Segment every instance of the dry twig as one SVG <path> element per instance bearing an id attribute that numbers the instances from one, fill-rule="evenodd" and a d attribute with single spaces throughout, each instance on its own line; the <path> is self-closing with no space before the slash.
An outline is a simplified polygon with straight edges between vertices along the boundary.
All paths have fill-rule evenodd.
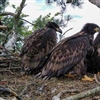
<path id="1" fill-rule="evenodd" d="M 15 74 L 10 70 L 3 69 L 5 70 L 0 70 L 0 74 L 2 72 L 8 72 L 12 74 L 13 75 Z"/>
<path id="2" fill-rule="evenodd" d="M 18 100 L 22 100 L 18 95 L 18 94 L 8 88 L 7 88 L 0 86 L 0 92 L 1 94 L 8 93 L 6 94 L 11 94 L 17 98 Z"/>
<path id="3" fill-rule="evenodd" d="M 65 90 L 59 93 L 55 96 L 53 96 L 52 100 L 60 100 L 60 97 L 65 93 L 79 93 L 79 90 L 74 89 L 72 90 Z"/>
<path id="4" fill-rule="evenodd" d="M 20 96 L 23 96 L 26 91 L 27 91 L 28 87 L 34 84 L 35 83 L 31 83 L 27 84 L 20 94 Z"/>
<path id="5" fill-rule="evenodd" d="M 80 99 L 88 97 L 94 95 L 98 93 L 100 93 L 100 87 L 96 87 L 96 88 L 83 92 L 82 92 L 78 94 L 73 96 L 67 97 L 61 100 L 80 100 Z"/>

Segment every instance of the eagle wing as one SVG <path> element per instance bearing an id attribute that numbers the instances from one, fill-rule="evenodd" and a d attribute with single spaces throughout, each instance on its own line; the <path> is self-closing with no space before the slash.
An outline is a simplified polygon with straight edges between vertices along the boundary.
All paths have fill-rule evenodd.
<path id="1" fill-rule="evenodd" d="M 37 46 L 40 42 L 41 40 L 39 40 L 39 38 L 42 39 L 41 38 L 43 35 L 45 30 L 43 29 L 35 31 L 35 32 L 31 35 L 25 39 L 24 44 L 22 48 L 20 56 L 23 56 L 25 54 L 31 54 L 28 52 L 31 52 L 36 50 L 38 53 L 38 50 L 35 49 Z M 32 47 L 33 49 L 34 50 L 31 49 Z M 40 33 L 41 31 L 41 35 Z M 34 53 L 36 52 L 32 52 Z M 37 43 L 38 41 L 38 44 Z M 33 51 L 31 51 L 31 50 L 32 50 Z M 31 55 L 31 56 L 32 56 L 33 55 Z"/>
<path id="2" fill-rule="evenodd" d="M 28 69 L 33 69 L 37 67 L 41 60 L 41 58 L 45 56 L 50 50 L 51 49 L 54 47 L 57 41 L 56 32 L 53 30 L 49 28 L 47 29 L 42 28 L 44 29 L 39 30 L 35 32 L 25 40 L 25 42 L 22 48 L 21 54 L 20 55 L 22 58 L 23 66 L 27 68 L 28 67 L 30 68 Z"/>
<path id="3" fill-rule="evenodd" d="M 87 36 L 86 35 L 80 36 L 79 37 L 76 35 L 73 36 L 69 38 L 67 38 L 62 41 L 55 47 L 51 53 L 51 54 L 47 62 L 43 68 L 40 76 L 43 77 L 47 76 L 49 78 L 53 76 L 59 76 L 64 74 L 68 72 L 76 65 L 80 62 L 82 58 L 86 56 L 87 50 L 88 50 L 90 46 L 89 44 L 89 40 Z"/>

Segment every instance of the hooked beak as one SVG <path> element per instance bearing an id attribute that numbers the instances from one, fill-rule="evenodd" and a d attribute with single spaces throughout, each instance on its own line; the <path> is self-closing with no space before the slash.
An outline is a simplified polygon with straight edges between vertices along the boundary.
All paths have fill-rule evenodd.
<path id="1" fill-rule="evenodd" d="M 62 30 L 60 28 L 56 28 L 56 32 L 57 31 L 61 33 L 62 33 Z"/>
<path id="2" fill-rule="evenodd" d="M 94 29 L 96 32 L 100 32 L 100 27 L 99 29 L 98 27 Z"/>

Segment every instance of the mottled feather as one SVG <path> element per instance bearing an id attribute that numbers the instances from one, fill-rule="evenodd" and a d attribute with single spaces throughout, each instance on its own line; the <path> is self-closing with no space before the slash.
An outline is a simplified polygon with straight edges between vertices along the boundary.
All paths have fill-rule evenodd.
<path id="1" fill-rule="evenodd" d="M 83 76 L 86 72 L 86 69 L 85 60 L 87 53 L 91 48 L 92 44 L 91 46 L 93 40 L 93 36 L 96 31 L 93 29 L 98 28 L 100 27 L 96 26 L 98 25 L 92 24 L 88 23 L 90 24 L 86 24 L 81 31 L 70 37 L 66 38 L 61 41 L 53 48 L 48 56 L 48 57 L 47 61 L 46 61 L 41 73 L 40 73 L 36 76 L 50 78 L 53 76 L 57 76 L 63 75 L 66 73 L 67 73 L 72 70 L 75 66 L 80 66 L 76 68 L 80 68 L 78 69 L 78 73 L 76 69 L 76 71 L 82 78 L 82 74 Z"/>
<path id="2" fill-rule="evenodd" d="M 45 60 L 44 56 L 48 54 L 51 49 L 56 45 L 57 41 L 57 36 L 56 31 L 62 32 L 61 31 L 61 30 L 58 26 L 58 25 L 53 22 L 48 22 L 46 26 L 47 27 L 45 27 L 41 29 L 37 30 L 31 34 L 28 38 L 26 38 L 20 54 L 22 63 L 22 67 L 25 71 L 29 73 L 29 72 L 32 73 L 36 73 L 36 70 L 39 71 L 39 69 L 42 69 L 38 67 L 40 66 L 38 66 L 41 61 L 42 64 Z M 58 30 L 55 29 L 57 28 Z"/>
<path id="3" fill-rule="evenodd" d="M 89 41 L 86 35 L 85 35 L 81 37 L 80 36 L 75 38 L 71 40 L 72 39 L 68 39 L 66 42 L 66 39 L 64 39 L 65 41 L 64 40 L 63 45 L 60 45 L 60 43 L 62 43 L 61 41 L 58 46 L 53 50 L 48 60 L 46 65 L 45 66 L 43 70 L 42 76 L 48 75 L 53 76 L 59 76 L 68 72 L 75 66 L 76 66 L 79 61 L 84 57 L 85 57 L 86 53 L 87 53 L 87 49 L 90 48 L 89 43 Z M 65 43 L 67 42 L 67 44 Z"/>

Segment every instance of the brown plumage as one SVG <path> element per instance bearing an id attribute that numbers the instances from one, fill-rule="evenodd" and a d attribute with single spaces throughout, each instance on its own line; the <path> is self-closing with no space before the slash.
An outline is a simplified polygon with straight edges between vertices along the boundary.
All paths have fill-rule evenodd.
<path id="1" fill-rule="evenodd" d="M 98 26 L 95 24 L 91 23 L 87 23 L 83 28 L 81 31 L 70 37 L 66 38 L 61 41 L 54 47 L 50 53 L 47 58 L 47 61 L 46 61 L 41 73 L 40 73 L 35 76 L 40 77 L 44 78 L 43 77 L 45 78 L 43 79 L 48 79 L 54 76 L 60 76 L 65 74 L 69 72 L 70 72 L 74 67 L 76 72 L 80 77 L 81 79 L 84 74 L 85 74 L 87 69 L 85 64 L 85 60 L 87 52 L 91 49 L 92 49 L 92 45 L 93 37 L 94 33 L 99 30 L 99 26 Z M 78 67 L 75 67 L 76 66 Z"/>
<path id="2" fill-rule="evenodd" d="M 21 54 L 20 55 L 22 64 L 21 65 L 24 71 L 30 74 L 36 74 L 41 68 L 39 66 L 40 62 L 42 65 L 45 61 L 45 57 L 44 56 L 48 54 L 51 49 L 56 45 L 57 41 L 57 36 L 56 31 L 60 32 L 61 34 L 62 32 L 58 25 L 54 22 L 48 22 L 44 28 L 37 30 L 30 35 L 25 41 L 21 51 Z"/>
<path id="3" fill-rule="evenodd" d="M 100 72 L 100 31 L 99 33 L 93 42 L 94 51 L 89 53 L 87 56 L 87 72 L 89 73 L 98 74 L 96 73 Z"/>

